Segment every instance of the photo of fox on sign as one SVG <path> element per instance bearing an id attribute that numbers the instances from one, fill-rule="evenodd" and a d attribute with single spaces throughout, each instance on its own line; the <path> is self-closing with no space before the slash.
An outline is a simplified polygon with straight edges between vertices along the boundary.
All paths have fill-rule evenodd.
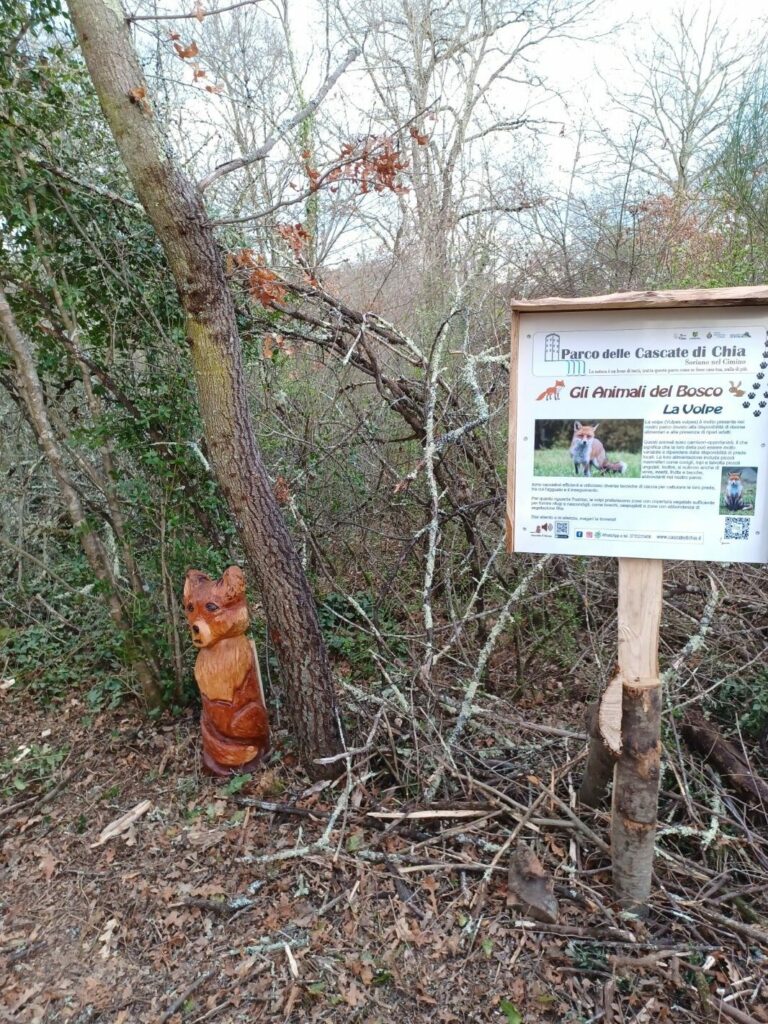
<path id="1" fill-rule="evenodd" d="M 768 562 L 768 447 L 768 290 L 756 288 L 599 296 L 592 299 L 534 300 L 513 304 L 513 334 L 508 515 L 508 548 L 515 551 L 628 557 L 757 562 Z"/>

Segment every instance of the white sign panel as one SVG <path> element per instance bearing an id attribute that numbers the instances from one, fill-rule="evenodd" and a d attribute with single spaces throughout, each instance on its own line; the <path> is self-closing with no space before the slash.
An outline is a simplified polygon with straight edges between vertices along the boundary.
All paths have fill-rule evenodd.
<path id="1" fill-rule="evenodd" d="M 768 307 L 710 308 L 686 309 L 638 309 L 590 312 L 520 313 L 514 503 L 514 550 L 630 557 L 749 562 L 768 562 Z"/>

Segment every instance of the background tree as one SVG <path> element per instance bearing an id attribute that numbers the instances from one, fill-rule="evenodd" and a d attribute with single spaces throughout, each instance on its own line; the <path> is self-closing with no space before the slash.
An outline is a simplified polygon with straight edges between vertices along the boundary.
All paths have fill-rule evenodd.
<path id="1" fill-rule="evenodd" d="M 139 680 L 145 700 L 151 708 L 160 705 L 161 695 L 152 667 L 142 655 L 130 617 L 120 597 L 114 571 L 105 546 L 98 534 L 88 522 L 84 507 L 66 468 L 63 453 L 58 443 L 47 414 L 44 395 L 29 342 L 20 331 L 0 284 L 0 327 L 15 363 L 18 385 L 18 397 L 28 418 L 40 447 L 58 483 L 63 503 L 94 575 L 104 588 L 106 601 L 110 616 L 122 636 L 128 663 Z"/>
<path id="2" fill-rule="evenodd" d="M 200 193 L 167 156 L 153 114 L 147 85 L 130 41 L 126 19 L 119 4 L 93 0 L 72 0 L 69 6 L 89 72 L 133 184 L 163 246 L 186 316 L 185 328 L 196 375 L 199 402 L 213 466 L 240 532 L 249 561 L 259 582 L 270 623 L 270 634 L 277 652 L 290 701 L 290 714 L 305 765 L 312 774 L 327 774 L 328 769 L 314 763 L 318 757 L 329 757 L 340 749 L 334 694 L 329 664 L 309 586 L 282 516 L 256 443 L 245 391 L 245 380 L 235 310 Z"/>
<path id="3" fill-rule="evenodd" d="M 725 240 L 718 268 L 713 268 L 721 280 L 726 273 L 730 279 L 749 284 L 765 281 L 768 266 L 766 259 L 766 239 L 768 231 L 768 185 L 765 155 L 768 142 L 768 84 L 765 67 L 758 66 L 742 83 L 735 111 L 729 122 L 728 129 L 712 159 L 709 170 L 712 192 L 712 203 L 720 230 Z"/>
<path id="4" fill-rule="evenodd" d="M 754 49 L 731 37 L 710 8 L 693 11 L 680 6 L 675 12 L 672 31 L 656 31 L 649 46 L 630 55 L 630 73 L 637 83 L 631 90 L 621 93 L 612 90 L 614 100 L 628 115 L 635 130 L 640 132 L 642 145 L 633 161 L 658 188 L 679 197 L 691 196 L 701 187 L 708 163 L 734 110 L 737 94 L 735 87 L 754 58 Z"/>

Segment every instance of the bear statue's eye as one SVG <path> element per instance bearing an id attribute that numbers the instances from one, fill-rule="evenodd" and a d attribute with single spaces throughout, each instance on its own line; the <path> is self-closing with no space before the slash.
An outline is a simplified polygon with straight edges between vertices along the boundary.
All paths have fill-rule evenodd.
<path id="1" fill-rule="evenodd" d="M 187 606 L 187 610 L 191 612 L 192 611 L 194 610 L 194 605 L 191 601 Z"/>
<path id="2" fill-rule="evenodd" d="M 219 610 L 219 608 L 215 603 L 209 602 L 205 606 L 207 611 L 211 612 L 215 612 Z"/>

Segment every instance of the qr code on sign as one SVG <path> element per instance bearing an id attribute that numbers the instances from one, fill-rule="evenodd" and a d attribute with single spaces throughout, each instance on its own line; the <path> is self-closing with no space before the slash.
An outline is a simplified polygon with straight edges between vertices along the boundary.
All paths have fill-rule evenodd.
<path id="1" fill-rule="evenodd" d="M 555 532 L 556 538 L 563 539 L 569 539 L 569 523 L 566 521 L 558 521 L 555 525 Z"/>
<path id="2" fill-rule="evenodd" d="M 725 518 L 724 535 L 725 539 L 730 540 L 745 540 L 749 538 L 750 528 L 750 520 L 742 517 L 731 516 Z"/>

